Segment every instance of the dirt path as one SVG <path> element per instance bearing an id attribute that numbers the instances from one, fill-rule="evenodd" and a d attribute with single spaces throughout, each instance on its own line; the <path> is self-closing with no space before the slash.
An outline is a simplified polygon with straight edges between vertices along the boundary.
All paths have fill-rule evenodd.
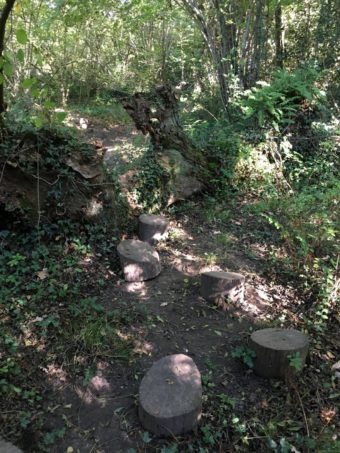
<path id="1" fill-rule="evenodd" d="M 261 408 L 272 396 L 272 390 L 266 381 L 253 375 L 244 365 L 231 357 L 234 348 L 245 343 L 255 324 L 265 323 L 275 308 L 276 301 L 294 297 L 289 289 L 271 283 L 263 273 L 260 244 L 250 242 L 246 232 L 250 219 L 243 219 L 237 211 L 229 213 L 222 222 L 212 220 L 207 212 L 202 210 L 199 203 L 190 202 L 190 214 L 180 212 L 172 218 L 169 239 L 158 246 L 163 269 L 159 277 L 151 281 L 140 283 L 127 283 L 118 277 L 96 296 L 108 311 L 123 306 L 127 313 L 133 309 L 142 315 L 132 325 L 135 341 L 134 359 L 128 364 L 116 360 L 96 362 L 97 370 L 86 387 L 73 383 L 64 383 L 58 390 L 59 400 L 51 420 L 52 426 L 59 414 L 68 428 L 62 441 L 57 442 L 52 451 L 57 453 L 67 451 L 115 453 L 131 451 L 159 451 L 165 441 L 155 439 L 150 443 L 143 442 L 141 429 L 137 416 L 137 397 L 139 384 L 145 372 L 154 361 L 168 354 L 185 353 L 192 357 L 198 366 L 205 382 L 209 381 L 217 394 L 226 394 L 235 404 L 234 413 L 241 418 L 253 407 Z M 225 311 L 208 303 L 200 297 L 200 272 L 217 269 L 243 273 L 246 277 L 246 295 L 244 304 L 230 306 L 230 310 Z M 111 165 L 124 163 L 124 153 L 129 161 L 129 153 L 134 150 L 133 136 L 126 130 L 97 132 L 97 138 L 101 139 L 108 148 L 106 159 Z M 185 449 L 192 439 L 190 434 L 177 442 Z M 213 417 L 207 409 L 210 402 L 205 399 L 203 418 Z M 208 451 L 220 451 L 217 446 Z M 117 156 L 118 149 L 125 151 Z"/>

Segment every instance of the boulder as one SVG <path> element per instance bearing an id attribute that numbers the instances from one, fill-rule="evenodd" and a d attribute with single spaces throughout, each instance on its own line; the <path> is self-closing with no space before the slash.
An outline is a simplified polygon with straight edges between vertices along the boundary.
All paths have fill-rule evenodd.
<path id="1" fill-rule="evenodd" d="M 190 431 L 196 427 L 201 415 L 202 399 L 202 391 L 201 376 L 199 371 L 193 360 L 188 356 L 181 354 L 175 354 L 163 358 L 156 362 L 146 374 L 141 383 L 139 391 L 139 416 L 141 423 L 145 429 L 159 436 L 169 436 L 178 435 Z"/>
<path id="2" fill-rule="evenodd" d="M 156 277 L 161 271 L 161 266 L 158 253 L 152 246 L 144 242 L 137 240 L 124 240 L 118 245 L 117 250 L 120 259 L 124 274 L 125 280 L 129 282 L 135 282 L 148 280 Z"/>
<path id="3" fill-rule="evenodd" d="M 152 215 L 142 214 L 139 218 L 138 235 L 140 240 L 147 242 L 152 245 L 156 244 L 160 240 L 165 237 L 169 224 L 168 220 L 165 217 L 157 215 Z"/>
<path id="4" fill-rule="evenodd" d="M 244 294 L 244 285 L 245 277 L 240 274 L 231 272 L 209 271 L 201 274 L 201 296 L 210 302 L 220 303 L 224 298 L 228 297 L 233 302 L 243 302 Z"/>
<path id="5" fill-rule="evenodd" d="M 196 193 L 201 192 L 205 185 L 196 177 L 194 165 L 184 158 L 180 151 L 173 149 L 166 149 L 159 153 L 158 156 L 160 166 L 168 173 L 169 177 L 167 188 L 169 194 L 168 201 L 168 206 L 179 200 L 184 200 Z"/>
<path id="6" fill-rule="evenodd" d="M 256 355 L 254 359 L 254 370 L 256 374 L 267 378 L 284 379 L 292 375 L 301 370 L 305 363 L 307 357 L 309 345 L 308 337 L 303 333 L 293 329 L 267 328 L 253 332 L 250 339 L 250 349 L 254 351 Z"/>

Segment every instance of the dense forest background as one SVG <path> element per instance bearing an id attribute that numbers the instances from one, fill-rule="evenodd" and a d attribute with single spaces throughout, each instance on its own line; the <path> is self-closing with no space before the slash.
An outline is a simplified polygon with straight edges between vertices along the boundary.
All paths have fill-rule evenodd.
<path id="1" fill-rule="evenodd" d="M 68 424 L 51 426 L 51 412 L 45 406 L 40 373 L 62 354 L 69 375 L 87 385 L 93 375 L 94 360 L 107 355 L 113 344 L 129 365 L 133 355 L 131 326 L 142 322 L 140 313 L 128 312 L 125 306 L 108 313 L 102 308 L 98 294 L 105 288 L 107 269 L 120 275 L 115 245 L 134 231 L 137 216 L 143 212 L 167 214 L 172 220 L 191 214 L 205 235 L 217 229 L 218 248 L 229 248 L 237 235 L 249 259 L 263 258 L 266 274 L 271 283 L 293 289 L 299 300 L 280 306 L 270 319 L 307 331 L 317 346 L 313 364 L 322 382 L 320 389 L 312 379 L 305 382 L 310 392 L 303 403 L 296 383 L 281 392 L 297 392 L 303 429 L 275 417 L 253 416 L 243 423 L 235 416 L 228 421 L 234 428 L 226 436 L 206 420 L 197 439 L 158 446 L 144 432 L 138 451 L 278 451 L 340 451 L 337 435 L 336 379 L 330 371 L 340 344 L 336 339 L 340 318 L 337 304 L 339 285 L 339 89 L 340 49 L 339 2 L 335 0 L 19 0 L 0 0 L 0 359 L 1 435 L 29 451 L 48 451 L 64 437 Z M 318 394 L 320 418 L 305 416 Z M 218 262 L 218 249 L 205 254 L 207 265 Z M 85 271 L 79 263 L 93 258 L 93 269 Z M 216 395 L 211 397 L 211 412 L 222 404 Z M 81 352 L 83 358 L 71 366 L 70 357 Z M 227 412 L 235 410 L 232 401 L 224 401 Z M 238 234 L 229 228 L 237 217 Z M 76 346 L 63 353 L 69 341 Z M 205 381 L 209 394 L 214 384 Z"/>

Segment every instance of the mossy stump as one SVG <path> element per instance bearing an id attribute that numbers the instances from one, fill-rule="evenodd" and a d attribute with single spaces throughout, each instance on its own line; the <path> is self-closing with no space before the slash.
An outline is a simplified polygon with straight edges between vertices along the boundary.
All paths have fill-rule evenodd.
<path id="1" fill-rule="evenodd" d="M 142 214 L 139 218 L 138 233 L 139 239 L 142 241 L 148 242 L 149 244 L 154 245 L 159 241 L 165 237 L 169 225 L 169 221 L 163 216 L 155 215 Z"/>
<path id="2" fill-rule="evenodd" d="M 139 416 L 141 423 L 145 429 L 161 437 L 169 437 L 185 433 L 194 429 L 197 425 L 201 416 L 202 398 L 202 391 L 201 376 L 199 371 L 193 360 L 188 356 L 181 354 L 174 354 L 163 358 L 156 362 L 145 375 L 141 383 L 139 391 Z"/>
<path id="3" fill-rule="evenodd" d="M 152 246 L 145 242 L 137 240 L 124 240 L 118 245 L 117 250 L 120 259 L 124 274 L 125 280 L 129 282 L 136 282 L 148 280 L 157 277 L 161 271 L 161 266 L 158 253 Z"/>
<path id="4" fill-rule="evenodd" d="M 278 379 L 286 379 L 302 369 L 305 363 L 308 352 L 309 344 L 308 337 L 301 332 L 293 329 L 268 328 L 253 332 L 250 339 L 249 348 L 255 352 L 256 356 L 254 359 L 254 369 L 255 373 L 262 377 Z"/>

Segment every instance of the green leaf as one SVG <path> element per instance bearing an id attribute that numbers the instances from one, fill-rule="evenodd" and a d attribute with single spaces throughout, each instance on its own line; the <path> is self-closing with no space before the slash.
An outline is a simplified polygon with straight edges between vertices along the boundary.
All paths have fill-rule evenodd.
<path id="1" fill-rule="evenodd" d="M 53 108 L 55 104 L 50 100 L 46 100 L 44 103 L 44 108 L 49 109 Z"/>
<path id="2" fill-rule="evenodd" d="M 144 433 L 143 431 L 142 438 L 143 442 L 148 443 L 150 443 L 152 439 L 151 438 L 149 434 L 149 432 L 145 431 Z"/>
<path id="3" fill-rule="evenodd" d="M 16 55 L 18 60 L 20 63 L 24 63 L 25 57 L 24 51 L 21 49 L 18 50 Z"/>
<path id="4" fill-rule="evenodd" d="M 23 29 L 21 28 L 16 31 L 16 36 L 18 43 L 22 44 L 26 44 L 28 41 L 28 37 L 26 31 Z"/>
<path id="5" fill-rule="evenodd" d="M 67 113 L 65 112 L 57 112 L 56 111 L 55 116 L 56 121 L 62 123 L 66 118 L 67 117 Z"/>
<path id="6" fill-rule="evenodd" d="M 39 97 L 41 92 L 39 88 L 35 87 L 34 88 L 33 87 L 31 91 L 31 95 L 33 98 L 37 98 Z"/>
<path id="7" fill-rule="evenodd" d="M 24 80 L 21 85 L 22 87 L 22 88 L 26 89 L 30 89 L 35 83 L 36 82 L 36 78 L 28 78 Z"/>
<path id="8" fill-rule="evenodd" d="M 42 127 L 44 122 L 42 118 L 40 117 L 36 117 L 32 120 L 34 121 L 34 125 L 38 128 L 41 128 Z"/>
<path id="9" fill-rule="evenodd" d="M 4 78 L 2 74 L 0 74 L 0 83 L 1 85 L 4 81 Z"/>
<path id="10" fill-rule="evenodd" d="M 14 73 L 14 69 L 12 65 L 13 64 L 11 64 L 7 62 L 4 65 L 3 70 L 4 74 L 9 77 L 11 77 Z"/>

